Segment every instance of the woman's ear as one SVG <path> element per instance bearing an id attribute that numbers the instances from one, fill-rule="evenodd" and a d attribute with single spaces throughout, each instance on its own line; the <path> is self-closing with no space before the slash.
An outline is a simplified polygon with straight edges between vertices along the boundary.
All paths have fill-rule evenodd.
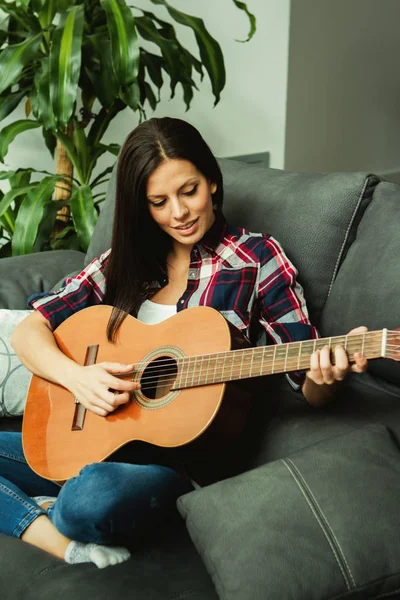
<path id="1" fill-rule="evenodd" d="M 214 182 L 209 182 L 210 189 L 210 193 L 213 194 L 216 192 L 217 188 L 217 184 Z"/>

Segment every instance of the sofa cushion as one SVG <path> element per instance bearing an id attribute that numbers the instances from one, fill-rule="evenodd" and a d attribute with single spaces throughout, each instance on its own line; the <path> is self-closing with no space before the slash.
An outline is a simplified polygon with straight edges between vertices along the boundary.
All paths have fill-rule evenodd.
<path id="1" fill-rule="evenodd" d="M 220 165 L 223 173 L 225 194 L 223 213 L 231 224 L 242 226 L 254 232 L 270 233 L 280 242 L 300 273 L 300 280 L 304 287 L 311 315 L 316 325 L 339 266 L 354 239 L 359 221 L 371 198 L 372 192 L 378 181 L 375 177 L 360 173 L 302 174 L 269 169 L 221 158 Z M 115 198 L 116 169 L 114 169 L 108 188 L 107 199 L 102 208 L 100 216 L 85 259 L 86 264 L 110 247 Z"/>
<path id="2" fill-rule="evenodd" d="M 400 586 L 400 452 L 397 444 L 385 427 L 374 425 L 321 441 L 290 456 L 247 472 L 236 477 L 185 495 L 178 500 L 178 508 L 185 519 L 190 534 L 214 582 L 221 600 L 263 600 L 267 598 L 295 598 L 299 600 L 316 600 L 341 597 L 352 598 L 389 596 Z"/>
<path id="3" fill-rule="evenodd" d="M 33 294 L 50 290 L 62 278 L 72 271 L 83 268 L 84 260 L 84 253 L 73 250 L 55 250 L 20 256 L 7 257 L 0 260 L 0 308 L 27 310 L 27 298 Z"/>
<path id="4" fill-rule="evenodd" d="M 0 417 L 9 417 L 23 414 L 26 400 L 27 393 L 32 375 L 21 362 L 10 344 L 10 338 L 15 327 L 33 311 L 15 310 L 0 309 Z"/>
<path id="5" fill-rule="evenodd" d="M 70 565 L 31 545 L 22 542 L 18 539 L 0 535 L 0 587 L 2 600 L 165 600 L 218 600 L 212 582 L 181 521 L 177 526 L 159 535 L 157 541 L 151 538 L 143 543 L 139 549 L 131 548 L 132 557 L 124 563 L 99 570 L 93 563 Z"/>

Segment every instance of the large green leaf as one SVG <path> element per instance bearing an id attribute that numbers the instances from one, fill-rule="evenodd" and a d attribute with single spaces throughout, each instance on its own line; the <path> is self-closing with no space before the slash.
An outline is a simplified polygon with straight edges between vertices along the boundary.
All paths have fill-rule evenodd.
<path id="1" fill-rule="evenodd" d="M 10 190 L 5 194 L 0 202 L 0 218 L 4 215 L 12 203 L 17 197 L 22 196 L 26 194 L 37 186 L 36 182 L 31 184 Z"/>
<path id="2" fill-rule="evenodd" d="M 15 218 L 13 210 L 12 210 L 10 206 L 0 218 L 0 221 L 3 227 L 10 235 L 10 236 L 13 235 L 15 228 Z"/>
<path id="3" fill-rule="evenodd" d="M 85 69 L 98 98 L 103 107 L 107 109 L 111 108 L 119 91 L 119 86 L 114 72 L 112 60 L 111 41 L 100 34 L 96 34 L 87 37 L 86 40 L 90 43 L 85 45 Z"/>
<path id="4" fill-rule="evenodd" d="M 127 5 L 125 0 L 99 0 L 106 13 L 108 28 L 111 40 L 112 58 L 113 67 L 117 81 L 121 86 L 127 86 L 133 83 L 137 78 L 139 66 L 139 58 L 140 54 L 135 22 L 131 9 Z"/>
<path id="5" fill-rule="evenodd" d="M 39 224 L 37 233 L 33 248 L 33 252 L 38 252 L 51 249 L 50 241 L 55 225 L 57 214 L 66 203 L 62 201 L 48 201 L 44 206 L 42 218 Z"/>
<path id="6" fill-rule="evenodd" d="M 91 189 L 89 185 L 84 185 L 74 190 L 72 194 L 70 202 L 71 214 L 80 243 L 85 252 L 87 250 L 98 218 L 98 214 L 94 205 L 92 193 Z"/>
<path id="7" fill-rule="evenodd" d="M 256 31 L 256 19 L 254 15 L 249 10 L 246 4 L 246 3 L 243 2 L 239 0 L 233 0 L 234 4 L 241 10 L 242 10 L 246 13 L 249 18 L 250 24 L 250 30 L 248 36 L 246 40 L 236 40 L 242 42 L 246 42 L 250 40 L 252 38 Z"/>
<path id="8" fill-rule="evenodd" d="M 11 93 L 7 93 L 6 95 L 0 97 L 0 122 L 8 116 L 8 115 L 12 113 L 14 109 L 18 106 L 21 100 L 27 93 L 27 89 L 23 89 L 16 92 Z"/>
<path id="9" fill-rule="evenodd" d="M 0 94 L 18 81 L 26 65 L 31 61 L 39 56 L 39 50 L 42 37 L 42 33 L 33 36 L 21 43 L 6 47 L 0 54 Z"/>
<path id="10" fill-rule="evenodd" d="M 50 99 L 57 124 L 61 130 L 65 130 L 73 113 L 76 100 L 81 64 L 81 52 L 84 17 L 84 7 L 79 5 L 62 14 L 60 23 L 54 32 L 50 53 Z"/>
<path id="11" fill-rule="evenodd" d="M 163 58 L 146 51 L 142 49 L 141 54 L 141 60 L 142 64 L 146 67 L 149 76 L 160 92 L 163 83 L 162 69 L 165 64 Z"/>
<path id="12" fill-rule="evenodd" d="M 41 60 L 41 69 L 35 74 L 34 85 L 32 88 L 30 100 L 33 114 L 38 121 L 42 124 L 45 130 L 52 131 L 56 130 L 56 123 L 52 106 L 50 102 L 50 83 L 49 58 L 47 57 Z"/>
<path id="13" fill-rule="evenodd" d="M 40 127 L 40 123 L 33 120 L 19 120 L 9 125 L 3 129 L 0 133 L 0 161 L 3 162 L 8 150 L 9 145 L 19 134 L 24 132 L 28 130 Z"/>
<path id="14" fill-rule="evenodd" d="M 155 25 L 150 17 L 148 15 L 151 13 L 145 13 L 145 16 L 137 17 L 135 21 L 137 26 L 138 31 L 143 38 L 154 43 L 159 47 L 168 66 L 168 72 L 171 82 L 171 97 L 174 96 L 175 89 L 180 77 L 179 67 L 180 61 L 179 47 L 175 40 L 165 38 Z"/>
<path id="15" fill-rule="evenodd" d="M 90 150 L 85 132 L 83 128 L 76 119 L 74 119 L 73 136 L 73 141 L 75 148 L 77 159 L 79 161 L 79 165 L 83 178 L 82 184 L 87 182 L 87 175 L 89 162 L 91 153 Z"/>
<path id="16" fill-rule="evenodd" d="M 211 83 L 213 93 L 215 97 L 215 105 L 220 101 L 220 94 L 225 85 L 226 76 L 225 75 L 225 69 L 222 51 L 217 41 L 210 35 L 205 27 L 202 19 L 187 14 L 177 10 L 173 7 L 165 0 L 151 0 L 152 3 L 165 6 L 174 20 L 180 24 L 191 28 L 194 32 L 199 49 L 201 59 L 208 73 Z"/>
<path id="17" fill-rule="evenodd" d="M 56 182 L 60 179 L 54 175 L 53 177 L 46 177 L 32 189 L 28 192 L 21 205 L 16 219 L 15 230 L 12 241 L 12 249 L 13 255 L 20 255 L 32 253 L 34 250 L 35 243 L 41 222 L 46 215 L 45 207 L 48 202 L 52 202 L 52 196 Z"/>
<path id="18" fill-rule="evenodd" d="M 57 12 L 59 13 L 64 11 L 76 4 L 75 0 L 31 0 L 31 4 L 34 11 L 38 14 L 38 18 L 42 28 L 48 27 L 52 22 L 54 17 Z"/>
<path id="19" fill-rule="evenodd" d="M 134 110 L 137 110 L 141 101 L 139 84 L 136 81 L 129 86 L 125 89 L 127 90 L 121 89 L 119 96 L 128 106 Z"/>

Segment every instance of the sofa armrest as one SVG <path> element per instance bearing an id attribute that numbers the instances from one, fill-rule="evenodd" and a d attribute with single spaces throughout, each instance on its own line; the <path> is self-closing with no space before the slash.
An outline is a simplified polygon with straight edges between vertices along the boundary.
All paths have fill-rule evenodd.
<path id="1" fill-rule="evenodd" d="M 56 250 L 21 256 L 17 256 L 0 259 L 0 308 L 27 310 L 27 299 L 32 294 L 50 290 L 62 279 L 74 271 L 81 270 L 84 266 L 85 253 L 73 250 Z"/>

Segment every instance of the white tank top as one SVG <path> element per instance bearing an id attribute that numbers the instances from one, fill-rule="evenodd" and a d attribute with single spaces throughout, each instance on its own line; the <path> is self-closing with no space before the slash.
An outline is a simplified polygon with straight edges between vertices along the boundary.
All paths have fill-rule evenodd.
<path id="1" fill-rule="evenodd" d="M 142 322 L 150 325 L 159 323 L 172 316 L 177 313 L 176 305 L 165 305 L 156 303 L 149 300 L 145 300 L 140 307 L 138 312 L 137 319 Z"/>

